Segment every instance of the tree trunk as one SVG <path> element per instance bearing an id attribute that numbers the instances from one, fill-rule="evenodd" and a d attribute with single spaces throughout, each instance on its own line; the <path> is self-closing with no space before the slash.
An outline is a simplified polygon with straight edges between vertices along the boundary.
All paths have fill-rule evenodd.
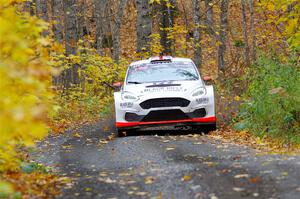
<path id="1" fill-rule="evenodd" d="M 115 21 L 115 22 L 113 25 L 113 30 L 112 34 L 113 42 L 113 58 L 118 64 L 120 57 L 121 52 L 120 41 L 120 32 L 122 20 L 126 6 L 127 2 L 127 0 L 120 0 L 120 1 L 117 14 Z"/>
<path id="2" fill-rule="evenodd" d="M 48 11 L 47 6 L 47 0 L 36 0 L 36 15 L 43 20 L 47 22 L 49 21 Z M 50 33 L 46 30 L 45 29 L 42 33 L 43 36 L 45 36 L 49 34 Z"/>
<path id="3" fill-rule="evenodd" d="M 207 23 L 206 21 L 207 25 L 209 25 L 211 27 L 213 27 L 213 11 L 212 4 L 212 0 L 205 0 L 206 17 Z"/>
<path id="4" fill-rule="evenodd" d="M 47 0 L 36 0 L 36 10 L 37 16 L 45 21 L 49 21 L 48 13 L 47 4 Z"/>
<path id="5" fill-rule="evenodd" d="M 187 47 L 189 39 L 190 39 L 189 24 L 188 14 L 189 14 L 185 6 L 185 4 L 182 0 L 181 3 L 181 4 L 183 11 L 184 24 L 186 33 L 185 40 L 185 45 L 186 45 L 185 50 L 185 54 L 187 57 L 188 53 L 188 47 Z"/>
<path id="6" fill-rule="evenodd" d="M 221 0 L 221 4 L 220 23 L 220 27 L 221 27 L 219 40 L 220 42 L 218 49 L 218 68 L 223 74 L 225 71 L 225 59 L 226 45 L 226 41 L 228 25 L 228 14 L 229 0 Z"/>
<path id="7" fill-rule="evenodd" d="M 171 55 L 172 53 L 171 46 L 172 48 L 172 41 L 169 37 L 168 39 L 168 34 L 169 30 L 167 29 L 173 28 L 174 24 L 174 14 L 175 0 L 168 0 L 170 1 L 161 0 L 161 14 L 162 12 L 161 21 L 161 29 L 160 34 L 161 40 L 161 44 L 163 48 L 163 52 L 162 53 L 166 55 Z M 172 5 L 170 6 L 166 5 L 168 4 Z"/>
<path id="8" fill-rule="evenodd" d="M 201 27 L 200 29 L 201 21 L 200 4 L 201 1 L 199 0 L 193 0 L 193 5 L 194 23 L 194 27 L 195 25 L 194 32 L 194 49 L 195 47 L 194 54 L 194 59 L 196 66 L 200 68 L 202 63 L 202 57 L 201 40 Z"/>
<path id="9" fill-rule="evenodd" d="M 23 3 L 23 7 L 24 11 L 30 13 L 31 16 L 35 15 L 35 12 L 34 7 L 35 1 L 32 1 L 28 0 Z"/>
<path id="10" fill-rule="evenodd" d="M 140 53 L 145 52 L 149 52 L 150 46 L 150 38 L 149 38 L 152 32 L 152 25 L 151 8 L 150 3 L 149 5 L 148 0 L 136 0 L 137 10 L 137 52 Z"/>
<path id="11" fill-rule="evenodd" d="M 247 67 L 250 66 L 250 54 L 249 47 L 248 36 L 247 23 L 246 8 L 246 4 L 245 0 L 241 0 L 241 9 L 242 19 L 243 35 L 244 39 L 245 47 L 244 53 L 245 63 Z"/>
<path id="12" fill-rule="evenodd" d="M 102 56 L 104 56 L 103 46 L 104 36 L 105 36 L 103 27 L 104 25 L 105 12 L 105 8 L 107 8 L 107 5 L 108 1 L 106 0 L 94 0 L 95 10 L 96 29 L 96 44 L 97 52 Z"/>
<path id="13" fill-rule="evenodd" d="M 83 1 L 79 1 L 77 4 L 77 28 L 78 34 L 77 32 L 78 37 L 78 41 L 79 39 L 83 40 L 83 37 L 86 35 L 88 35 L 87 22 L 85 17 L 85 13 L 86 9 L 85 6 L 85 2 Z"/>
<path id="14" fill-rule="evenodd" d="M 256 59 L 256 33 L 254 21 L 255 18 L 254 13 L 254 2 L 253 0 L 249 0 L 250 14 L 250 28 L 252 36 L 252 49 L 251 58 L 254 63 Z"/>
<path id="15" fill-rule="evenodd" d="M 55 38 L 59 43 L 63 43 L 63 25 L 62 21 L 63 11 L 63 6 L 62 1 L 64 0 L 52 0 L 52 18 L 53 22 L 54 22 L 52 27 Z"/>
<path id="16" fill-rule="evenodd" d="M 77 43 L 78 39 L 77 30 L 77 7 L 76 0 L 63 0 L 65 17 L 64 19 L 65 23 L 65 41 L 66 55 L 68 56 L 72 54 L 75 55 L 77 54 Z M 71 68 L 66 70 L 65 83 L 65 87 L 68 88 L 71 86 L 71 82 L 73 84 L 79 84 L 78 65 L 75 65 Z"/>
<path id="17" fill-rule="evenodd" d="M 63 7 L 62 0 L 51 0 L 52 15 L 52 19 L 53 23 L 52 24 L 52 28 L 55 40 L 60 43 L 62 44 L 63 42 L 63 19 L 62 17 L 64 13 L 63 11 Z M 63 73 L 62 73 L 57 76 L 53 76 L 53 85 L 58 86 L 62 86 L 63 80 L 62 81 L 63 75 L 62 77 Z"/>

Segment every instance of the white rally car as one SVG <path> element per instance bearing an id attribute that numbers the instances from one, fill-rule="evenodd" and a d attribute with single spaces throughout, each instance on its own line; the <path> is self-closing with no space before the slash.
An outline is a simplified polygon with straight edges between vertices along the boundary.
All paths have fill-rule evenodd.
<path id="1" fill-rule="evenodd" d="M 116 119 L 116 125 L 119 136 L 126 132 L 130 132 L 134 130 L 157 126 L 165 125 L 177 127 L 182 126 L 200 127 L 200 130 L 208 131 L 216 129 L 215 103 L 214 98 L 214 90 L 212 85 L 206 85 L 202 79 L 195 65 L 191 59 L 185 58 L 175 58 L 168 56 L 161 56 L 134 62 L 128 67 L 126 78 L 119 92 L 114 92 Z"/>

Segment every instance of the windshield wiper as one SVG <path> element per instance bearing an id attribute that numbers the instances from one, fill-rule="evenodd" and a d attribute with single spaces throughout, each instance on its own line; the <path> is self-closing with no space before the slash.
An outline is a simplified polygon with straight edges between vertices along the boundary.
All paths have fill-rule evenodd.
<path id="1" fill-rule="evenodd" d="M 126 83 L 133 84 L 143 84 L 140 82 L 134 81 L 130 81 Z"/>

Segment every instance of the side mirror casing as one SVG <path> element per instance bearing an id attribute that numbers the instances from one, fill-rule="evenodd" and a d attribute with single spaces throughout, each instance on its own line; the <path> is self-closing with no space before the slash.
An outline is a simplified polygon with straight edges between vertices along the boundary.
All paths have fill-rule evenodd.
<path id="1" fill-rule="evenodd" d="M 116 90 L 120 90 L 123 85 L 123 83 L 121 82 L 116 82 L 112 84 L 112 87 Z"/>
<path id="2" fill-rule="evenodd" d="M 213 80 L 212 79 L 210 76 L 204 76 L 203 79 L 204 82 L 210 84 L 211 84 Z"/>

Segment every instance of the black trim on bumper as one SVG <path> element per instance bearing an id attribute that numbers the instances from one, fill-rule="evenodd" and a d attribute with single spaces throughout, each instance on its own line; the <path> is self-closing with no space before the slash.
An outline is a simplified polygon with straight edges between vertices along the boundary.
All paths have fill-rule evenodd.
<path id="1" fill-rule="evenodd" d="M 183 112 L 179 109 L 166 110 L 162 110 L 150 111 L 148 115 L 139 115 L 135 113 L 127 112 L 126 112 L 125 116 L 125 120 L 129 122 L 149 122 L 160 121 L 177 120 L 181 120 L 193 118 L 201 118 L 206 116 L 207 114 L 205 107 L 200 109 L 197 109 L 194 111 L 190 113 L 185 113 Z"/>

